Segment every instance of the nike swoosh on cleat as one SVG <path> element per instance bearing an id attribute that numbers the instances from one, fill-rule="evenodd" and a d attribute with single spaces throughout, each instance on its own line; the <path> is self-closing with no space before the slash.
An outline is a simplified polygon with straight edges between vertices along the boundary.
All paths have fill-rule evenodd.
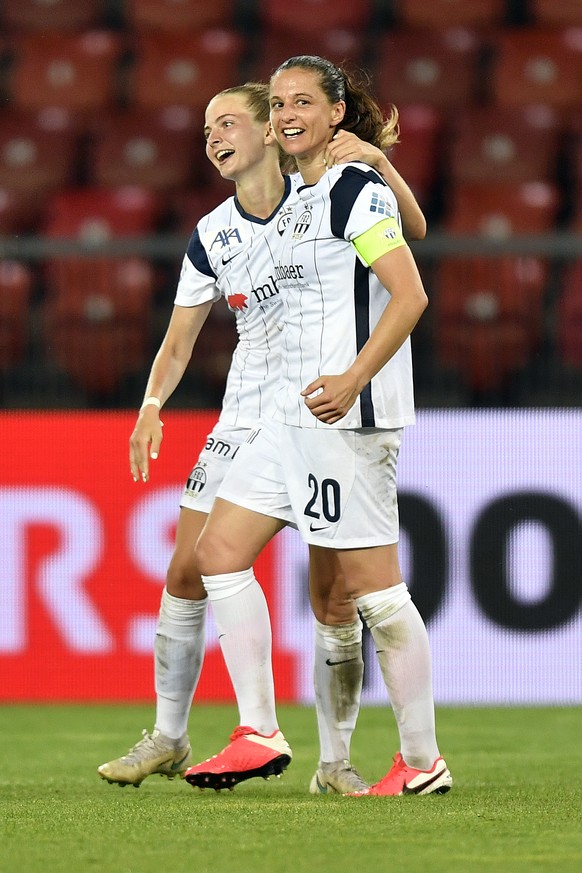
<path id="1" fill-rule="evenodd" d="M 170 766 L 171 771 L 177 771 L 184 763 L 187 759 L 189 754 L 187 751 L 186 753 L 181 760 L 177 762 L 173 762 Z"/>
<path id="2" fill-rule="evenodd" d="M 356 658 L 347 659 L 340 661 L 332 661 L 332 660 L 328 658 L 325 662 L 327 666 L 334 666 L 343 664 L 355 661 L 358 659 Z"/>
<path id="3" fill-rule="evenodd" d="M 328 793 L 327 786 L 322 785 L 322 784 L 319 779 L 318 775 L 316 775 L 316 782 L 319 792 L 323 794 L 327 794 Z"/>
<path id="4" fill-rule="evenodd" d="M 405 795 L 413 795 L 419 793 L 428 787 L 439 778 L 443 775 L 443 771 L 440 771 L 435 774 L 429 779 L 425 782 L 415 788 L 409 788 L 406 782 L 403 787 L 402 793 Z"/>

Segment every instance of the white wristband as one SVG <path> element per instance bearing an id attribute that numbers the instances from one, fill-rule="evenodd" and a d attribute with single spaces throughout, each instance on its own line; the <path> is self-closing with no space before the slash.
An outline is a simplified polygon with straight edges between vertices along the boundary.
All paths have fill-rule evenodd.
<path id="1" fill-rule="evenodd" d="M 159 398 L 152 396 L 145 398 L 140 408 L 140 412 L 145 407 L 149 405 L 153 405 L 160 409 L 161 409 L 161 402 Z"/>

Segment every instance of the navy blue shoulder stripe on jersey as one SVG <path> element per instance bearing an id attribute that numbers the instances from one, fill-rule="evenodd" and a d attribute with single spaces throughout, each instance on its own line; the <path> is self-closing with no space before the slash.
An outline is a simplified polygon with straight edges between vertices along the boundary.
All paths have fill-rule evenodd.
<path id="1" fill-rule="evenodd" d="M 186 253 L 189 259 L 196 268 L 202 273 L 212 278 L 216 279 L 217 277 L 209 262 L 206 250 L 202 244 L 199 233 L 196 227 L 189 241 Z"/>
<path id="2" fill-rule="evenodd" d="M 370 287 L 369 283 L 370 275 L 369 268 L 363 264 L 356 257 L 354 272 L 354 303 L 357 353 L 360 352 L 370 336 L 370 317 L 369 313 L 370 293 Z M 375 427 L 375 416 L 372 398 L 371 383 L 368 383 L 361 392 L 359 399 L 362 427 Z"/>
<path id="3" fill-rule="evenodd" d="M 364 170 L 357 167 L 349 166 L 344 171 L 330 191 L 330 211 L 331 229 L 334 236 L 340 238 L 344 238 L 345 229 L 355 201 L 366 184 L 373 182 L 387 184 L 373 169 Z"/>
<path id="4" fill-rule="evenodd" d="M 266 218 L 259 218 L 245 211 L 240 204 L 236 196 L 234 199 L 236 209 L 242 217 L 257 224 L 266 225 L 273 219 L 283 204 L 287 199 L 291 191 L 291 181 L 290 177 L 286 175 L 284 178 L 284 192 L 281 199 L 271 214 Z"/>

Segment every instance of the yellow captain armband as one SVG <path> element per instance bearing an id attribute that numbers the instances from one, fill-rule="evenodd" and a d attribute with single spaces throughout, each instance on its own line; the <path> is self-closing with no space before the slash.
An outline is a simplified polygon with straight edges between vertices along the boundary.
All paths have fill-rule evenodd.
<path id="1" fill-rule="evenodd" d="M 400 246 L 406 245 L 400 226 L 394 217 L 389 217 L 379 222 L 352 241 L 361 260 L 369 266 L 381 256 Z"/>

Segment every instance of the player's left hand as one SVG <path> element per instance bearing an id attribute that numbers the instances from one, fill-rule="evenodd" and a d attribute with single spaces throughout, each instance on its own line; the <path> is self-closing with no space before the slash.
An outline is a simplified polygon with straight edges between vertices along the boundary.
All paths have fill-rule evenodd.
<path id="1" fill-rule="evenodd" d="M 385 159 L 383 152 L 375 146 L 360 139 L 353 133 L 343 130 L 338 130 L 328 145 L 324 156 L 324 160 L 328 168 L 334 165 L 352 161 L 361 161 L 373 167 L 380 161 Z"/>
<path id="2" fill-rule="evenodd" d="M 348 372 L 340 375 L 322 375 L 307 386 L 301 393 L 307 407 L 317 419 L 327 424 L 332 424 L 342 419 L 355 403 L 361 389 L 353 375 Z"/>

